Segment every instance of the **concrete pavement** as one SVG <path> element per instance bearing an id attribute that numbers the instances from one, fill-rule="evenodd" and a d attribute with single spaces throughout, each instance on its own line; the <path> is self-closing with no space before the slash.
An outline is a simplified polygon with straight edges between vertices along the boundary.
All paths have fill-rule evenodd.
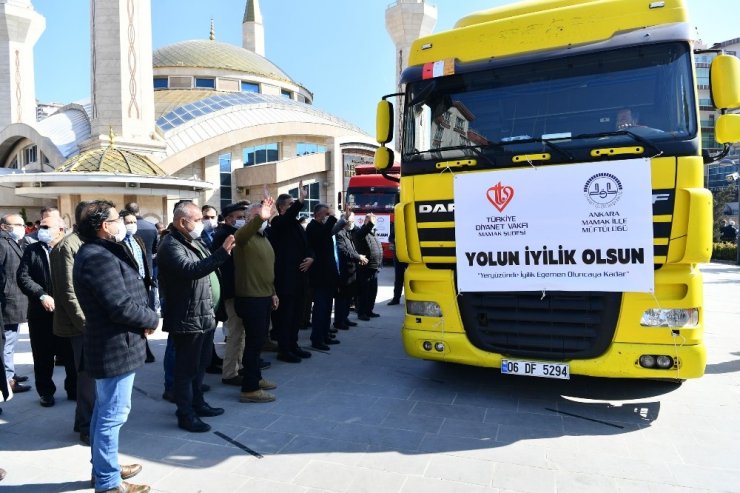
<path id="1" fill-rule="evenodd" d="M 144 471 L 132 482 L 149 484 L 158 492 L 506 492 L 652 492 L 740 491 L 740 267 L 713 263 L 704 267 L 708 358 L 706 377 L 677 384 L 577 377 L 567 382 L 501 375 L 498 371 L 414 360 L 404 354 L 398 335 L 403 306 L 386 307 L 391 294 L 392 268 L 382 271 L 378 310 L 382 316 L 339 335 L 342 343 L 299 364 L 280 363 L 267 353 L 273 364 L 264 376 L 278 383 L 277 401 L 269 404 L 239 404 L 238 388 L 221 385 L 220 376 L 206 375 L 213 389 L 205 396 L 211 405 L 227 408 L 224 416 L 206 419 L 214 427 L 211 433 L 191 434 L 177 428 L 173 405 L 161 399 L 164 335 L 158 332 L 152 344 L 158 360 L 137 372 L 131 415 L 121 434 L 121 463 L 143 463 Z M 41 409 L 35 391 L 18 395 L 3 407 L 0 419 L 0 464 L 9 474 L 0 485 L 2 492 L 54 492 L 89 491 L 89 449 L 79 444 L 72 430 L 74 403 L 63 400 L 63 368 L 56 368 L 57 406 Z M 20 374 L 32 375 L 28 333 L 21 335 L 16 362 Z M 300 332 L 304 343 L 309 333 Z"/>

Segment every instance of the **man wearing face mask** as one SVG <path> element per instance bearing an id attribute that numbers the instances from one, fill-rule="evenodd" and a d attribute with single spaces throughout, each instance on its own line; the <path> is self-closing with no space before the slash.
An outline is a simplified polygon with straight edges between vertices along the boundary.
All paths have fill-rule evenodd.
<path id="1" fill-rule="evenodd" d="M 146 255 L 146 247 L 142 238 L 137 234 L 138 228 L 138 221 L 135 215 L 131 212 L 127 210 L 123 210 L 120 214 L 125 226 L 126 234 L 122 242 L 128 249 L 137 264 L 140 275 L 143 281 L 148 293 L 153 289 L 152 262 Z M 151 363 L 155 361 L 155 357 L 150 348 L 147 339 L 146 342 L 146 358 L 145 363 Z M 151 303 L 149 308 L 154 308 Z M 153 298 L 149 296 L 150 301 Z"/>
<path id="2" fill-rule="evenodd" d="M 204 227 L 201 235 L 201 239 L 206 246 L 211 249 L 215 232 L 218 225 L 218 211 L 212 206 L 208 205 L 204 205 L 201 209 L 203 217 L 203 221 Z"/>
<path id="3" fill-rule="evenodd" d="M 31 390 L 30 386 L 20 383 L 28 378 L 15 375 L 14 358 L 14 349 L 18 338 L 19 326 L 27 321 L 28 299 L 20 290 L 16 282 L 16 275 L 23 253 L 26 244 L 23 240 L 25 232 L 22 216 L 15 214 L 9 214 L 2 217 L 0 229 L 0 263 L 2 267 L 1 273 L 4 277 L 2 297 L 2 314 L 6 341 L 4 353 L 4 370 L 6 379 L 14 393 L 25 392 Z"/>
<path id="4" fill-rule="evenodd" d="M 85 330 L 83 342 L 83 366 L 90 376 L 95 379 L 96 399 L 90 429 L 93 480 L 96 492 L 121 491 L 143 493 L 150 492 L 149 486 L 130 484 L 122 481 L 139 474 L 143 466 L 136 464 L 121 466 L 118 461 L 119 433 L 129 414 L 136 369 L 145 363 L 145 337 L 153 333 L 159 322 L 159 315 L 148 306 L 148 297 L 136 264 L 121 243 L 125 236 L 126 230 L 113 203 L 103 200 L 94 200 L 81 212 L 78 227 L 79 234 L 84 243 L 75 257 L 73 269 L 74 290 L 85 317 Z"/>
<path id="5" fill-rule="evenodd" d="M 358 253 L 353 241 L 354 213 L 348 209 L 333 228 L 336 235 L 337 250 L 339 259 L 339 279 L 335 305 L 335 323 L 342 323 L 348 319 L 351 300 L 356 294 L 356 282 L 358 265 L 362 266 L 367 265 L 368 261 L 365 255 Z"/>
<path id="6" fill-rule="evenodd" d="M 16 277 L 19 288 L 28 298 L 28 321 L 34 365 L 35 386 L 40 397 L 41 407 L 52 407 L 55 403 L 54 395 L 56 387 L 52 379 L 54 367 L 54 354 L 60 355 L 65 363 L 66 378 L 64 384 L 68 400 L 76 401 L 76 372 L 70 340 L 53 334 L 53 315 L 55 304 L 49 259 L 49 251 L 64 237 L 65 229 L 63 221 L 57 216 L 48 216 L 41 221 L 37 242 L 26 247 Z"/>
<path id="7" fill-rule="evenodd" d="M 170 232 L 161 242 L 157 255 L 159 269 L 160 287 L 164 294 L 165 303 L 163 309 L 163 330 L 170 333 L 175 345 L 174 391 L 179 427 L 192 432 L 207 432 L 211 427 L 199 418 L 217 416 L 224 413 L 223 408 L 213 408 L 204 401 L 202 386 L 205 369 L 211 358 L 214 332 L 218 319 L 225 320 L 225 313 L 221 299 L 221 289 L 218 268 L 227 260 L 234 246 L 234 236 L 227 237 L 220 248 L 211 254 L 199 238 L 203 230 L 202 213 L 200 207 L 191 202 L 185 202 L 175 208 Z"/>
<path id="8" fill-rule="evenodd" d="M 332 304 L 336 291 L 339 272 L 333 228 L 336 224 L 337 220 L 331 208 L 325 204 L 318 204 L 314 208 L 312 221 L 308 225 L 306 230 L 309 246 L 315 255 L 314 262 L 309 271 L 309 278 L 313 299 L 312 328 L 311 339 L 313 349 L 329 350 L 330 346 L 325 343 L 330 340 L 330 328 Z"/>
<path id="9" fill-rule="evenodd" d="M 236 313 L 234 305 L 234 261 L 232 255 L 219 268 L 221 279 L 221 294 L 228 319 L 223 324 L 226 340 L 225 349 L 222 366 L 222 383 L 229 385 L 240 386 L 243 378 L 238 374 L 242 367 L 242 357 L 244 349 L 244 341 L 245 335 L 241 320 Z M 227 237 L 234 236 L 238 229 L 246 224 L 246 211 L 250 205 L 248 201 L 243 201 L 226 206 L 222 212 L 225 221 L 217 227 L 214 233 L 211 251 L 215 251 L 222 246 Z"/>

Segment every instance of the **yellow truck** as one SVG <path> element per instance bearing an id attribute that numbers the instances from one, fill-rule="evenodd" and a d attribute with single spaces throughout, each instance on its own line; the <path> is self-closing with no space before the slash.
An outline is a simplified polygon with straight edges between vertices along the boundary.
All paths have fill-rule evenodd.
<path id="1" fill-rule="evenodd" d="M 409 356 L 500 369 L 502 373 L 564 379 L 573 375 L 681 380 L 703 376 L 705 363 L 702 275 L 697 265 L 710 259 L 712 244 L 712 196 L 704 187 L 704 165 L 719 157 L 702 152 L 692 32 L 683 0 L 540 0 L 503 6 L 464 17 L 450 30 L 416 40 L 410 50 L 408 67 L 402 74 L 403 93 L 385 96 L 378 106 L 376 167 L 382 171 L 394 162 L 394 152 L 386 145 L 393 139 L 393 97 L 401 96 L 400 201 L 395 209 L 396 255 L 409 264 L 405 276 L 406 300 L 401 339 Z M 740 140 L 740 91 L 740 60 L 718 52 L 711 66 L 710 86 L 713 104 L 722 114 L 716 119 L 715 139 L 726 147 Z"/>

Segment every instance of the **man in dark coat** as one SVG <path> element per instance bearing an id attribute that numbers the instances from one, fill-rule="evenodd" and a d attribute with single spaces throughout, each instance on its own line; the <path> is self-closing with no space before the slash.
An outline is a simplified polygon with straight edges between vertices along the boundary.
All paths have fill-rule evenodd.
<path id="1" fill-rule="evenodd" d="M 7 379 L 2 378 L 0 381 L 0 396 L 2 401 L 7 401 L 11 397 L 10 390 Z M 4 357 L 3 357 L 5 341 L 5 335 L 4 330 L 0 335 L 0 364 L 4 369 Z M 4 479 L 6 475 L 6 471 L 0 467 L 0 482 Z M 2 414 L 2 410 L 0 407 L 0 414 Z"/>
<path id="2" fill-rule="evenodd" d="M 337 221 L 330 207 L 325 204 L 319 204 L 314 207 L 313 218 L 306 229 L 309 246 L 314 254 L 314 262 L 309 271 L 309 279 L 313 296 L 312 330 L 311 337 L 312 345 L 315 349 L 326 350 L 330 349 L 326 343 L 330 338 L 330 328 L 332 304 L 336 291 L 339 274 L 335 243 L 332 230 Z"/>
<path id="3" fill-rule="evenodd" d="M 366 215 L 363 226 L 352 231 L 354 244 L 358 253 L 367 257 L 367 264 L 359 266 L 357 273 L 357 314 L 359 320 L 368 321 L 372 317 L 380 316 L 373 311 L 378 289 L 378 273 L 382 265 L 383 250 L 380 242 L 374 233 L 375 223 L 375 217 L 373 213 Z"/>
<path id="4" fill-rule="evenodd" d="M 404 275 L 408 264 L 400 261 L 396 253 L 395 228 L 394 222 L 391 222 L 391 228 L 389 238 L 389 247 L 393 252 L 394 276 L 394 285 L 393 298 L 386 304 L 391 305 L 396 305 L 400 304 L 400 299 L 403 291 L 404 279 Z"/>
<path id="5" fill-rule="evenodd" d="M 221 283 L 221 294 L 227 318 L 223 325 L 226 338 L 225 348 L 222 365 L 222 383 L 230 385 L 241 386 L 242 378 L 239 373 L 242 367 L 242 358 L 244 350 L 245 334 L 241 320 L 236 313 L 234 302 L 235 293 L 234 268 L 233 254 L 219 268 Z M 246 224 L 246 211 L 250 203 L 245 201 L 225 206 L 222 212 L 225 221 L 215 229 L 211 248 L 212 252 L 220 248 L 228 237 L 234 235 L 238 229 Z"/>
<path id="6" fill-rule="evenodd" d="M 303 300 L 307 278 L 306 273 L 314 262 L 313 255 L 309 248 L 306 232 L 297 220 L 308 192 L 300 181 L 299 186 L 299 196 L 297 200 L 287 194 L 279 195 L 276 202 L 278 214 L 271 221 L 269 238 L 275 253 L 275 289 L 280 302 L 278 307 L 272 314 L 272 324 L 279 348 L 277 359 L 288 363 L 299 363 L 302 358 L 309 358 L 311 353 L 300 348 L 298 344 L 298 332 L 302 322 L 304 305 Z"/>
<path id="7" fill-rule="evenodd" d="M 141 215 L 139 206 L 136 202 L 132 202 L 126 205 L 125 209 L 133 213 L 137 220 L 137 232 L 143 241 L 146 248 L 146 259 L 150 266 L 153 265 L 153 255 L 157 253 L 159 238 L 159 233 L 155 225 L 149 221 L 145 220 Z M 156 309 L 158 305 L 158 296 L 156 283 L 156 279 L 153 279 L 153 288 L 149 290 L 149 302 L 151 307 Z"/>
<path id="8" fill-rule="evenodd" d="M 39 241 L 26 247 L 16 277 L 19 288 L 28 298 L 28 322 L 34 366 L 35 385 L 43 407 L 52 407 L 55 403 L 54 395 L 56 387 L 53 381 L 54 361 L 55 355 L 60 355 L 64 361 L 66 376 L 64 384 L 68 400 L 76 401 L 76 372 L 71 344 L 68 339 L 53 335 L 53 315 L 55 304 L 49 260 L 49 252 L 65 235 L 64 223 L 59 217 L 51 216 L 42 219 L 38 236 Z"/>
<path id="9" fill-rule="evenodd" d="M 201 234 L 201 239 L 207 248 L 211 249 L 215 232 L 218 225 L 218 211 L 212 206 L 208 205 L 204 205 L 201 209 L 203 217 L 203 222 L 204 226 L 203 231 Z"/>
<path id="10" fill-rule="evenodd" d="M 27 321 L 28 299 L 20 290 L 16 281 L 16 275 L 23 253 L 26 244 L 23 240 L 25 233 L 22 216 L 15 214 L 4 215 L 1 221 L 0 242 L 0 260 L 2 280 L 2 304 L 2 314 L 4 322 L 4 331 L 6 339 L 4 358 L 4 368 L 5 376 L 14 393 L 30 391 L 31 387 L 20 383 L 28 378 L 15 375 L 14 358 L 14 353 L 19 331 L 19 326 Z"/>
<path id="11" fill-rule="evenodd" d="M 91 202 L 82 212 L 78 230 L 84 242 L 74 259 L 73 280 L 76 295 L 85 317 L 85 330 L 83 342 L 83 366 L 90 376 L 95 379 L 96 400 L 90 427 L 93 475 L 96 491 L 121 491 L 145 493 L 151 490 L 148 486 L 128 484 L 122 481 L 138 474 L 142 468 L 139 464 L 120 466 L 118 462 L 119 429 L 126 422 L 131 406 L 131 399 L 136 369 L 145 363 L 145 338 L 154 332 L 159 322 L 159 315 L 148 305 L 148 295 L 135 263 L 121 243 L 125 233 L 124 226 L 114 205 L 110 201 L 97 200 Z"/>
<path id="12" fill-rule="evenodd" d="M 340 219 L 335 226 L 336 239 L 339 264 L 339 277 L 337 293 L 335 303 L 335 323 L 340 324 L 348 319 L 351 300 L 357 294 L 356 285 L 358 265 L 367 265 L 367 258 L 356 250 L 353 240 L 352 231 L 354 227 L 354 214 L 348 210 Z"/>
<path id="13" fill-rule="evenodd" d="M 159 269 L 160 287 L 164 293 L 163 330 L 170 333 L 174 340 L 175 349 L 174 392 L 179 427 L 192 432 L 207 432 L 211 427 L 199 418 L 217 416 L 224 413 L 223 408 L 213 408 L 204 401 L 202 388 L 203 376 L 211 358 L 214 332 L 217 324 L 217 312 L 221 311 L 219 319 L 225 319 L 221 302 L 220 285 L 217 270 L 228 258 L 234 245 L 234 237 L 228 237 L 220 249 L 211 254 L 200 239 L 203 227 L 201 209 L 196 204 L 185 202 L 175 208 L 170 233 L 161 241 L 157 256 Z"/>

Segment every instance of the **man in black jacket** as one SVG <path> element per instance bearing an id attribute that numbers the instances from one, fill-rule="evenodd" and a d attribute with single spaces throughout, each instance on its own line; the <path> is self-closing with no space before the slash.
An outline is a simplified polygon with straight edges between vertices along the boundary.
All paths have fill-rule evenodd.
<path id="1" fill-rule="evenodd" d="M 297 200 L 287 194 L 283 194 L 278 197 L 276 203 L 278 214 L 271 221 L 269 238 L 275 253 L 275 290 L 280 302 L 278 307 L 272 314 L 272 324 L 279 348 L 277 359 L 288 363 L 299 363 L 302 358 L 309 358 L 311 353 L 300 348 L 298 344 L 298 333 L 303 317 L 303 297 L 307 280 L 306 273 L 314 262 L 313 255 L 309 248 L 306 233 L 298 221 L 298 216 L 308 192 L 300 181 L 298 190 L 299 196 Z"/>
<path id="2" fill-rule="evenodd" d="M 146 259 L 149 265 L 153 265 L 154 254 L 156 254 L 159 241 L 159 234 L 155 225 L 151 222 L 144 219 L 141 215 L 139 205 L 135 202 L 126 204 L 125 209 L 130 212 L 136 217 L 137 233 L 142 240 L 146 248 Z M 149 306 L 155 309 L 158 307 L 158 296 L 156 279 L 153 279 L 153 283 L 152 287 L 149 291 Z M 148 351 L 148 359 L 152 358 L 150 351 Z"/>
<path id="3" fill-rule="evenodd" d="M 334 227 L 336 239 L 339 263 L 339 279 L 335 305 L 335 324 L 341 324 L 348 319 L 351 300 L 356 294 L 357 267 L 367 265 L 367 257 L 357 252 L 353 241 L 352 232 L 354 228 L 354 214 L 348 209 Z M 347 326 L 338 325 L 339 329 Z"/>
<path id="4" fill-rule="evenodd" d="M 26 244 L 23 240 L 25 233 L 25 229 L 21 215 L 9 214 L 3 217 L 1 222 L 0 243 L 0 263 L 2 267 L 0 274 L 3 278 L 2 287 L 2 314 L 4 322 L 4 331 L 6 339 L 4 358 L 4 370 L 6 379 L 14 393 L 30 391 L 31 387 L 20 383 L 28 378 L 15 375 L 14 358 L 14 351 L 18 336 L 20 324 L 27 321 L 28 299 L 20 290 L 16 281 L 16 275 L 23 253 Z"/>
<path id="5" fill-rule="evenodd" d="M 219 269 L 221 284 L 221 294 L 227 318 L 223 323 L 226 340 L 222 366 L 222 384 L 241 386 L 242 378 L 239 373 L 242 367 L 242 357 L 244 349 L 245 334 L 241 320 L 236 313 L 234 303 L 234 264 L 233 257 L 229 256 Z M 210 252 L 214 252 L 221 247 L 227 238 L 234 235 L 238 229 L 246 224 L 246 211 L 249 205 L 248 200 L 225 206 L 223 212 L 224 222 L 217 227 L 214 233 Z"/>
<path id="6" fill-rule="evenodd" d="M 378 289 L 378 273 L 382 265 L 382 246 L 375 234 L 375 217 L 373 213 L 366 215 L 363 226 L 352 231 L 354 243 L 358 253 L 367 257 L 367 263 L 360 266 L 357 272 L 357 314 L 359 320 L 369 321 L 371 317 L 376 317 L 380 316 L 373 311 Z"/>
<path id="7" fill-rule="evenodd" d="M 63 221 L 59 217 L 49 216 L 41 221 L 37 242 L 26 247 L 16 277 L 19 288 L 28 298 L 28 320 L 34 366 L 35 385 L 40 398 L 41 407 L 52 407 L 55 403 L 54 394 L 57 389 L 53 381 L 54 358 L 57 354 L 61 356 L 65 365 L 66 377 L 64 386 L 69 400 L 76 401 L 76 372 L 70 340 L 53 334 L 53 313 L 55 306 L 49 260 L 49 252 L 64 236 L 65 230 Z"/>
<path id="8" fill-rule="evenodd" d="M 311 337 L 312 345 L 315 349 L 326 350 L 330 349 L 326 342 L 329 341 L 332 303 L 336 292 L 339 273 L 334 236 L 332 231 L 337 221 L 330 207 L 325 204 L 319 204 L 314 207 L 313 218 L 306 230 L 309 245 L 315 256 L 313 265 L 309 271 L 309 277 L 313 298 L 312 330 Z"/>
<path id="9" fill-rule="evenodd" d="M 202 387 L 205 370 L 211 359 L 214 331 L 217 324 L 217 311 L 221 310 L 220 319 L 226 319 L 221 302 L 220 285 L 217 270 L 225 262 L 234 246 L 234 236 L 227 237 L 220 248 L 211 254 L 200 239 L 203 228 L 201 208 L 191 202 L 185 202 L 175 208 L 170 233 L 161 241 L 157 256 L 159 269 L 160 287 L 164 294 L 163 329 L 173 335 L 175 348 L 174 390 L 177 407 L 178 427 L 193 432 L 207 432 L 211 427 L 199 419 L 224 414 L 223 408 L 213 408 L 204 401 Z"/>
<path id="10" fill-rule="evenodd" d="M 146 493 L 150 491 L 149 486 L 128 484 L 122 481 L 139 473 L 143 467 L 137 464 L 120 466 L 118 462 L 118 445 L 120 428 L 126 422 L 131 406 L 131 399 L 136 369 L 145 363 L 145 337 L 153 333 L 159 321 L 157 313 L 148 306 L 148 296 L 135 262 L 120 242 L 125 234 L 124 226 L 113 204 L 109 201 L 97 200 L 91 202 L 80 214 L 79 233 L 84 242 L 75 257 L 73 269 L 73 282 L 77 298 L 85 317 L 85 332 L 83 338 L 83 368 L 95 380 L 96 400 L 90 427 L 90 433 L 93 475 L 96 491 L 124 491 L 134 493 Z"/>

